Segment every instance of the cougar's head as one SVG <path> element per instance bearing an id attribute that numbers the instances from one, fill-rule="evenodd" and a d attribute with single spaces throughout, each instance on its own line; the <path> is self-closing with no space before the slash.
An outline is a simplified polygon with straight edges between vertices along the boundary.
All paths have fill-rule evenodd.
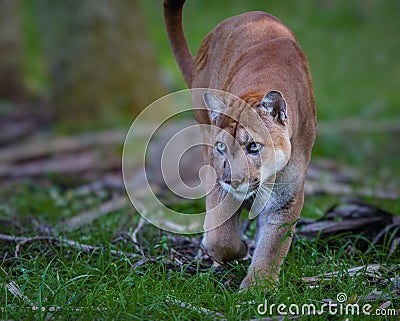
<path id="1" fill-rule="evenodd" d="M 261 100 L 259 104 L 248 105 L 242 100 L 231 100 L 221 99 L 207 91 L 204 95 L 204 102 L 209 111 L 212 128 L 208 136 L 209 154 L 214 169 L 217 177 L 217 182 L 223 190 L 233 195 L 236 199 L 243 200 L 250 198 L 264 187 L 273 184 L 276 175 L 288 163 L 291 153 L 291 146 L 289 138 L 288 123 L 285 98 L 279 91 L 269 91 Z"/>

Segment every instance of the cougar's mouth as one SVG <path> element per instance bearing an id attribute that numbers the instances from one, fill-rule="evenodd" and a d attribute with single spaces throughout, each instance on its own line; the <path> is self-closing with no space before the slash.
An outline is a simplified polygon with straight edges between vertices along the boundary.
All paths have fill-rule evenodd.
<path id="1" fill-rule="evenodd" d="M 247 199 L 254 195 L 256 193 L 257 189 L 257 188 L 250 187 L 248 183 L 243 183 L 238 185 L 237 188 L 232 187 L 231 185 L 226 183 L 222 181 L 218 181 L 225 192 L 229 193 L 237 199 L 242 201 Z"/>

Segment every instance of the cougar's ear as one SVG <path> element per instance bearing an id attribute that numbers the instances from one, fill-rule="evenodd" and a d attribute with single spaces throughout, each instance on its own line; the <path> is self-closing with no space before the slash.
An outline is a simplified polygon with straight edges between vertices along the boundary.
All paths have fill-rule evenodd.
<path id="1" fill-rule="evenodd" d="M 285 121 L 287 120 L 287 115 L 286 102 L 281 92 L 277 91 L 274 90 L 269 92 L 265 95 L 261 101 L 261 103 L 260 107 L 263 108 L 275 118 L 276 117 L 277 117 L 277 121 L 281 123 L 283 125 L 285 125 Z"/>
<path id="2" fill-rule="evenodd" d="M 210 111 L 211 121 L 214 122 L 216 121 L 218 117 L 221 112 L 226 109 L 226 105 L 219 99 L 215 96 L 209 93 L 210 92 L 205 92 L 204 97 L 203 95 L 204 102 L 206 106 Z"/>

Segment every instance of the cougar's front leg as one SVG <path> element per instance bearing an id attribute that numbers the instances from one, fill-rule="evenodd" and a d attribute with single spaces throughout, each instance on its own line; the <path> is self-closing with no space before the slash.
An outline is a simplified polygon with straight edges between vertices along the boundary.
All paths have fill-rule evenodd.
<path id="1" fill-rule="evenodd" d="M 303 191 L 301 191 L 281 209 L 273 213 L 262 213 L 257 218 L 257 225 L 256 246 L 249 269 L 248 274 L 242 282 L 240 287 L 245 288 L 254 284 L 258 284 L 265 280 L 273 282 L 277 281 L 281 266 L 290 246 L 292 239 L 292 233 L 295 227 L 294 223 L 299 216 L 303 205 Z"/>
<path id="2" fill-rule="evenodd" d="M 204 225 L 205 233 L 202 242 L 202 248 L 216 261 L 220 263 L 234 260 L 242 258 L 246 256 L 248 248 L 246 242 L 241 239 L 240 220 L 241 204 L 229 194 L 221 194 L 222 190 L 219 186 L 215 186 L 213 190 L 206 196 L 206 209 L 207 211 Z"/>

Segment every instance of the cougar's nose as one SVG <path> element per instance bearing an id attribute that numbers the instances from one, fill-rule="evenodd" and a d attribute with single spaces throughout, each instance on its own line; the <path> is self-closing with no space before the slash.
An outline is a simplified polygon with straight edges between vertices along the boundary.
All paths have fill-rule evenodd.
<path id="1" fill-rule="evenodd" d="M 235 180 L 229 181 L 231 180 L 225 180 L 225 183 L 230 185 L 232 188 L 237 189 L 237 187 L 244 181 L 242 180 Z"/>

